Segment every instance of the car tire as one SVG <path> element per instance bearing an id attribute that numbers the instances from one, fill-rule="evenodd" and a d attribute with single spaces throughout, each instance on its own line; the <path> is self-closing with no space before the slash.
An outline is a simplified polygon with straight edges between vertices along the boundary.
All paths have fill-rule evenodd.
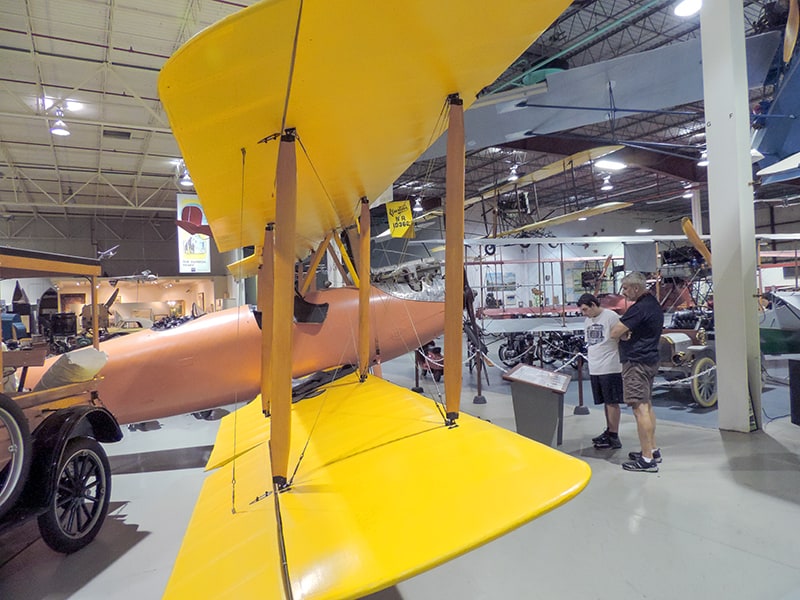
<path id="1" fill-rule="evenodd" d="M 0 442 L 7 446 L 3 450 L 3 462 L 0 467 L 0 519 L 14 506 L 25 486 L 30 470 L 32 451 L 31 440 L 27 418 L 17 404 L 8 395 L 0 394 Z"/>
<path id="2" fill-rule="evenodd" d="M 699 405 L 705 408 L 713 407 L 717 402 L 717 379 L 714 359 L 709 356 L 701 356 L 694 361 L 691 374 L 693 378 L 691 382 L 691 391 L 693 400 Z"/>
<path id="3" fill-rule="evenodd" d="M 75 437 L 67 443 L 60 460 L 56 480 L 56 489 L 46 511 L 38 517 L 38 522 L 41 535 L 46 544 L 55 551 L 67 554 L 75 552 L 90 543 L 101 529 L 109 508 L 111 485 L 111 471 L 106 453 L 96 440 L 86 437 Z"/>

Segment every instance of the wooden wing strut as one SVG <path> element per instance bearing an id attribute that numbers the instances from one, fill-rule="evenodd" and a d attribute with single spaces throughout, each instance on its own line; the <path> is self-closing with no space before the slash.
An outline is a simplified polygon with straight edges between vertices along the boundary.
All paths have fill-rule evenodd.
<path id="1" fill-rule="evenodd" d="M 261 345 L 261 386 L 262 410 L 265 415 L 270 415 L 270 397 L 269 393 L 270 371 L 270 359 L 272 352 L 273 332 L 274 280 L 274 223 L 269 223 L 265 229 L 262 250 L 262 260 L 258 275 L 257 286 L 258 306 L 262 316 L 261 330 L 262 334 Z"/>
<path id="2" fill-rule="evenodd" d="M 359 249 L 359 317 L 358 350 L 359 370 L 360 378 L 362 382 L 366 379 L 369 362 L 370 347 L 369 316 L 370 290 L 370 217 L 369 204 L 366 198 L 362 198 L 361 203 Z"/>
<path id="3" fill-rule="evenodd" d="M 445 389 L 447 418 L 450 422 L 459 417 L 461 391 L 463 343 L 462 332 L 463 310 L 463 264 L 465 169 L 465 154 L 463 102 L 456 94 L 448 99 L 450 106 L 447 146 L 445 215 L 446 219 L 445 286 L 445 332 L 444 337 L 445 359 Z"/>
<path id="4" fill-rule="evenodd" d="M 296 136 L 294 130 L 287 130 L 281 137 L 278 155 L 276 187 L 276 206 L 273 297 L 273 334 L 270 359 L 270 377 L 268 394 L 270 402 L 271 426 L 270 449 L 273 481 L 280 486 L 285 485 L 287 480 L 290 440 L 291 436 L 290 423 L 292 383 L 292 356 L 294 289 L 294 279 L 297 184 L 296 155 Z"/>

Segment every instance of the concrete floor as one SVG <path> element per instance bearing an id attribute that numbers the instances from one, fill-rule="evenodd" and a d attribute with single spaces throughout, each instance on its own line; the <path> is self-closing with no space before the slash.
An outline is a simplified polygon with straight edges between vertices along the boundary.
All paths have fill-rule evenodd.
<path id="1" fill-rule="evenodd" d="M 714 411 L 698 410 L 676 389 L 656 394 L 657 438 L 665 459 L 658 474 L 624 472 L 620 467 L 630 450 L 637 450 L 635 424 L 629 410 L 623 410 L 621 433 L 623 448 L 617 451 L 596 451 L 589 440 L 604 428 L 602 412 L 592 406 L 588 386 L 584 386 L 591 413 L 574 416 L 578 385 L 573 381 L 566 396 L 563 451 L 588 461 L 594 473 L 590 484 L 575 500 L 504 537 L 437 568 L 369 597 L 374 600 L 538 598 L 649 599 L 800 599 L 800 428 L 790 423 L 788 415 L 768 422 L 763 431 L 749 434 L 722 432 L 706 422 L 714 420 Z M 213 443 L 218 422 L 184 416 L 165 419 L 150 431 L 127 431 L 123 442 L 107 446 L 114 470 L 111 512 L 96 541 L 70 557 L 52 553 L 38 537 L 35 526 L 18 528 L 0 539 L 0 596 L 3 600 L 98 599 L 152 599 L 162 594 L 204 476 L 201 469 Z M 505 427 L 515 428 L 509 386 L 491 369 L 486 405 L 473 404 L 475 377 L 464 371 L 463 409 Z M 412 360 L 409 355 L 386 364 L 383 376 L 405 386 L 411 384 Z M 788 388 L 776 385 L 769 393 L 772 416 L 789 413 Z M 482 510 L 480 495 L 462 499 L 478 511 Z M 436 393 L 432 382 L 426 380 L 426 392 Z"/>

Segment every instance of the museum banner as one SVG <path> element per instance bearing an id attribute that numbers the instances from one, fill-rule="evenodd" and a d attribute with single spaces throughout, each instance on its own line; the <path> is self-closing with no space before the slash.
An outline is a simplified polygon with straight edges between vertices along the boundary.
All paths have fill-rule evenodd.
<path id="1" fill-rule="evenodd" d="M 179 269 L 179 273 L 211 273 L 210 247 L 211 232 L 197 196 L 192 194 L 177 194 L 177 230 Z"/>

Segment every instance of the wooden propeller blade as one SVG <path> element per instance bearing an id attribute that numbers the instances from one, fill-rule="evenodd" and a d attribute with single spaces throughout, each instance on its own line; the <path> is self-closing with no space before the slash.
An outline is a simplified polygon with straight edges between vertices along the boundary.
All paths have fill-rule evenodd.
<path id="1" fill-rule="evenodd" d="M 597 279 L 594 290 L 595 295 L 599 294 L 602 286 L 602 282 L 611 264 L 612 260 L 612 256 L 610 253 L 606 258 L 599 276 Z"/>
<path id="2" fill-rule="evenodd" d="M 681 223 L 682 229 L 687 238 L 698 252 L 701 254 L 709 267 L 712 265 L 712 258 L 711 253 L 697 233 L 691 221 L 688 217 L 684 217 Z"/>
<path id="3" fill-rule="evenodd" d="M 783 62 L 788 63 L 793 53 L 797 40 L 800 27 L 800 5 L 797 0 L 790 0 L 789 13 L 785 30 L 783 54 Z"/>

